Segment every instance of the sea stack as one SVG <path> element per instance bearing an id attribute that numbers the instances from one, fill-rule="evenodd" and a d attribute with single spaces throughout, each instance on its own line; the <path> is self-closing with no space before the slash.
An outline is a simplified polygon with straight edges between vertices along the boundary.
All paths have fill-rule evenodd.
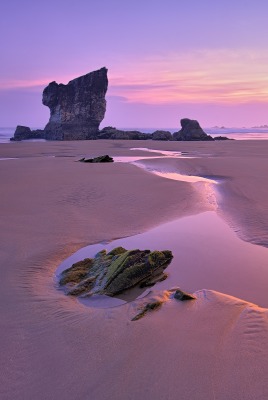
<path id="1" fill-rule="evenodd" d="M 106 107 L 106 102 L 105 97 L 108 86 L 107 70 L 105 67 L 72 80 L 66 85 L 52 82 L 44 89 L 42 101 L 44 105 L 49 107 L 50 111 L 50 119 L 44 130 L 44 137 L 48 140 L 77 140 L 94 139 L 98 136 L 99 126 L 105 115 Z"/>
<path id="2" fill-rule="evenodd" d="M 181 130 L 173 134 L 173 139 L 179 141 L 212 141 L 213 139 L 211 136 L 206 134 L 200 126 L 198 121 L 189 119 L 187 118 L 183 118 L 185 119 L 181 119 Z"/>

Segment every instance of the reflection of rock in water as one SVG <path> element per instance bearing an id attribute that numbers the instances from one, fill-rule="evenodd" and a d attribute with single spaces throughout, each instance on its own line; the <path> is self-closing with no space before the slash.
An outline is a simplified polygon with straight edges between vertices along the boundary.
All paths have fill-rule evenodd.
<path id="1" fill-rule="evenodd" d="M 97 253 L 94 259 L 87 258 L 74 264 L 68 269 L 62 272 L 59 282 L 60 286 L 65 286 L 67 294 L 77 296 L 84 295 L 89 296 L 93 294 L 101 294 L 113 296 L 126 290 L 138 286 L 151 286 L 164 279 L 168 276 L 162 272 L 168 265 L 173 257 L 172 252 L 168 250 L 161 251 L 139 250 L 127 250 L 121 247 L 118 247 L 107 253 L 105 249 Z"/>

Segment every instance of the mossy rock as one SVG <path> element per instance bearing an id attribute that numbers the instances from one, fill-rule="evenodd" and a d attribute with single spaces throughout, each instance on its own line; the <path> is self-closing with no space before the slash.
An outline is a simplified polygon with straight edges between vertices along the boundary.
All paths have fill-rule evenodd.
<path id="1" fill-rule="evenodd" d="M 161 282 L 167 279 L 168 275 L 169 274 L 165 273 L 161 272 L 161 273 L 151 277 L 140 284 L 140 286 L 141 288 L 146 287 L 150 287 L 155 285 L 156 283 Z"/>
<path id="2" fill-rule="evenodd" d="M 106 250 L 102 250 L 92 259 L 88 258 L 75 264 L 61 274 L 59 282 L 60 286 L 65 286 L 67 290 L 67 294 L 78 296 L 82 295 L 103 294 L 113 296 L 122 292 L 135 286 L 151 286 L 157 282 L 166 278 L 166 274 L 163 274 L 163 270 L 167 267 L 173 257 L 172 252 L 167 250 L 162 251 L 138 250 L 140 249 L 131 250 L 127 250 L 122 247 L 117 247 L 107 254 Z"/>
<path id="3" fill-rule="evenodd" d="M 62 286 L 67 284 L 70 283 L 76 284 L 82 281 L 87 275 L 93 263 L 93 259 L 87 258 L 74 264 L 72 266 L 61 273 L 61 277 L 59 283 Z"/>
<path id="4" fill-rule="evenodd" d="M 115 248 L 108 253 L 108 255 L 116 256 L 124 253 L 128 251 L 127 250 L 120 246 L 120 247 Z"/>
<path id="5" fill-rule="evenodd" d="M 133 265 L 138 264 L 142 257 L 151 252 L 148 250 L 141 251 L 137 249 L 133 250 L 127 251 L 119 255 L 111 264 L 107 272 L 107 283 L 106 287 L 114 280 L 116 279 L 118 275 L 122 273 L 130 267 L 133 267 Z"/>
<path id="6" fill-rule="evenodd" d="M 143 280 L 148 280 L 149 277 L 153 277 L 157 272 L 158 274 L 168 265 L 172 258 L 172 253 L 170 252 L 166 253 L 158 251 L 149 252 L 151 250 L 146 250 L 142 251 L 137 249 L 135 250 L 127 251 L 118 257 L 110 266 L 107 273 L 107 282 L 105 286 L 105 292 L 109 295 L 115 295 L 138 284 L 142 284 Z"/>
<path id="7" fill-rule="evenodd" d="M 94 275 L 93 277 L 89 277 L 83 280 L 80 283 L 73 287 L 68 291 L 68 295 L 77 296 L 78 296 L 85 293 L 86 292 L 90 291 L 93 287 L 96 280 L 96 278 Z"/>

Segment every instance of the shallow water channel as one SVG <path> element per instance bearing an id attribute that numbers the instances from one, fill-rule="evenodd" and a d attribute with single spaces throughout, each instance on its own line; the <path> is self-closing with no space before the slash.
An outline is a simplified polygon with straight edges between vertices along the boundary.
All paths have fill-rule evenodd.
<path id="1" fill-rule="evenodd" d="M 99 251 L 106 248 L 108 252 L 115 247 L 120 246 L 130 249 L 171 250 L 174 256 L 173 260 L 166 270 L 168 277 L 165 281 L 156 284 L 153 289 L 165 290 L 175 286 L 187 291 L 192 292 L 203 289 L 212 289 L 256 304 L 263 307 L 268 307 L 268 295 L 267 291 L 268 273 L 268 249 L 242 241 L 220 217 L 213 211 L 182 218 L 160 225 L 143 233 L 129 237 L 115 240 L 110 242 L 91 245 L 81 249 L 63 262 L 56 271 L 56 275 L 76 262 L 88 257 L 93 257 Z M 129 298 L 123 295 L 118 298 L 112 298 L 104 296 L 93 296 L 85 300 L 81 300 L 85 305 L 93 307 L 114 307 L 125 303 Z M 213 192 L 214 181 L 203 177 L 203 185 L 210 187 Z M 180 174 L 165 176 L 169 172 L 165 171 L 161 176 L 171 179 L 180 180 Z M 199 185 L 200 177 L 192 177 L 191 183 Z M 151 289 L 146 289 L 143 293 L 136 294 L 143 296 Z M 126 160 L 120 162 L 137 162 L 137 160 Z M 160 171 L 149 171 L 159 175 Z M 176 157 L 182 157 L 177 152 Z"/>

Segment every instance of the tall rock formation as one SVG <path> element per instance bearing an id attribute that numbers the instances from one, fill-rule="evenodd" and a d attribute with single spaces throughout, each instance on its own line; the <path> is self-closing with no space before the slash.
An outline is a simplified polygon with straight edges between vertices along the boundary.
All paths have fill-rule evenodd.
<path id="1" fill-rule="evenodd" d="M 99 126 L 104 117 L 106 109 L 106 103 L 105 96 L 108 87 L 107 68 L 101 68 L 101 69 L 87 74 L 72 80 L 66 85 L 52 82 L 44 89 L 42 103 L 50 108 L 50 119 L 44 130 L 46 140 L 81 140 L 97 138 Z"/>
<path id="2" fill-rule="evenodd" d="M 173 137 L 174 140 L 183 141 L 212 141 L 213 139 L 211 136 L 206 134 L 200 126 L 198 122 L 199 121 L 188 119 L 189 118 L 187 118 L 181 119 L 181 130 L 177 132 L 174 132 Z"/>

